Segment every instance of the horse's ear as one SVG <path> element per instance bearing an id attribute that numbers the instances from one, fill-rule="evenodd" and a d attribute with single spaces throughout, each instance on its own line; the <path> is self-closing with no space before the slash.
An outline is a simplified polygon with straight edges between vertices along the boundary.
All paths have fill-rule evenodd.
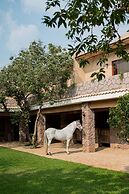
<path id="1" fill-rule="evenodd" d="M 80 122 L 80 120 L 75 120 L 78 122 Z"/>

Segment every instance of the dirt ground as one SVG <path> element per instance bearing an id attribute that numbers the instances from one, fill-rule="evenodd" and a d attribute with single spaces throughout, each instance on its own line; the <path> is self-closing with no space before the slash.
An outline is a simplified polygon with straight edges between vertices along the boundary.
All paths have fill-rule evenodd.
<path id="1" fill-rule="evenodd" d="M 95 151 L 97 152 L 94 153 L 86 153 L 82 152 L 82 145 L 71 145 L 70 150 L 70 154 L 68 155 L 66 154 L 64 145 L 60 143 L 55 143 L 51 145 L 52 156 L 47 156 L 45 155 L 45 151 L 43 147 L 31 148 L 33 147 L 23 145 L 19 143 L 14 142 L 12 143 L 0 143 L 0 146 L 9 147 L 9 148 L 25 152 L 27 152 L 42 156 L 54 159 L 58 159 L 75 162 L 76 163 L 80 163 L 96 167 L 109 169 L 119 171 L 128 172 L 129 174 L 129 149 L 123 149 L 101 148 Z"/>

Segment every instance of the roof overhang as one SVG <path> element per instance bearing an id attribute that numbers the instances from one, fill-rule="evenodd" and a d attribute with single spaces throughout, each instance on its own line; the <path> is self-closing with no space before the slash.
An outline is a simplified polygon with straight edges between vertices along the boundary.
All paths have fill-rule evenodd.
<path id="1" fill-rule="evenodd" d="M 60 100 L 59 101 L 52 104 L 48 103 L 45 103 L 42 107 L 42 109 L 46 109 L 50 108 L 66 106 L 77 104 L 82 104 L 82 103 L 98 101 L 105 100 L 117 99 L 122 96 L 128 93 L 129 91 L 128 89 L 118 90 L 104 92 L 96 94 L 89 95 L 77 96 L 72 98 L 68 98 Z M 31 110 L 35 110 L 39 109 L 39 106 L 37 105 L 35 105 L 31 107 Z"/>
<path id="2" fill-rule="evenodd" d="M 50 104 L 49 102 L 44 103 L 41 108 L 44 109 L 56 108 L 61 107 L 73 105 L 85 103 L 92 102 L 108 100 L 117 99 L 122 96 L 128 93 L 129 93 L 129 89 L 118 89 L 120 90 L 116 90 L 101 92 L 97 94 L 96 93 L 92 94 L 88 94 L 79 96 L 77 96 L 69 98 L 62 99 L 53 103 L 54 104 Z M 32 106 L 31 107 L 31 111 L 33 111 L 38 110 L 40 106 L 38 105 L 34 105 Z M 19 110 L 18 106 L 17 108 L 10 108 L 9 111 L 10 112 L 20 111 Z M 5 112 L 4 109 L 0 109 L 0 112 Z"/>

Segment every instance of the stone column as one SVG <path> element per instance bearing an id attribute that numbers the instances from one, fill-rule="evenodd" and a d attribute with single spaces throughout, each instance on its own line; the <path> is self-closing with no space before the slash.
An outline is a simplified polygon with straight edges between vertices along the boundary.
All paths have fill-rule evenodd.
<path id="1" fill-rule="evenodd" d="M 37 141 L 38 145 L 43 145 L 44 143 L 44 132 L 46 128 L 46 119 L 45 115 L 42 114 L 41 113 L 38 121 L 37 130 Z"/>
<path id="2" fill-rule="evenodd" d="M 94 113 L 90 108 L 88 103 L 84 103 L 86 104 L 82 104 L 82 119 L 83 133 L 82 137 L 83 151 L 86 152 L 95 152 L 95 118 Z"/>

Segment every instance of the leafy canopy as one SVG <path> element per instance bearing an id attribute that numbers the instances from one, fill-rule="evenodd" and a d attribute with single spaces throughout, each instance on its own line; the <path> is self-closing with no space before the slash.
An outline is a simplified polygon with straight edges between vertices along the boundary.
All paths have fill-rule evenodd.
<path id="1" fill-rule="evenodd" d="M 3 68 L 1 72 L 1 79 L 2 79 L 1 83 L 5 89 L 5 95 L 10 97 L 14 97 L 21 109 L 25 106 L 25 103 L 29 103 L 31 106 L 31 100 L 30 96 L 34 95 L 36 97 L 37 103 L 47 101 L 50 99 L 57 99 L 62 96 L 67 86 L 66 82 L 71 75 L 72 65 L 71 57 L 67 51 L 59 46 L 55 46 L 49 43 L 47 50 L 44 45 L 43 47 L 41 42 L 37 42 L 33 41 L 30 45 L 28 49 L 20 51 L 19 55 L 15 58 L 12 58 L 12 63 L 8 66 Z"/>
<path id="2" fill-rule="evenodd" d="M 109 112 L 109 123 L 112 128 L 118 128 L 119 130 L 118 136 L 125 141 L 127 141 L 129 137 L 129 94 L 127 94 L 119 98 L 118 103 L 117 101 L 117 106 L 115 108 L 111 108 Z"/>
<path id="3" fill-rule="evenodd" d="M 46 0 L 46 11 L 48 11 L 48 15 L 44 16 L 42 19 L 46 26 L 55 28 L 56 27 L 61 28 L 59 27 L 64 26 L 67 30 L 66 36 L 70 39 L 74 40 L 74 44 L 69 46 L 70 51 L 77 54 L 82 51 L 91 53 L 93 52 L 102 51 L 104 54 L 103 58 L 106 60 L 106 55 L 111 52 L 115 50 L 115 54 L 120 57 L 122 57 L 127 60 L 129 60 L 128 54 L 125 50 L 119 32 L 119 26 L 122 24 L 129 24 L 129 1 L 125 0 L 66 0 Z M 115 43 L 115 47 L 113 49 L 110 45 L 114 39 L 114 38 L 118 38 L 118 42 Z M 51 9 L 56 7 L 56 11 L 51 15 L 49 9 Z M 99 38 L 97 37 L 99 33 Z M 52 13 L 53 9 L 51 12 Z"/>
<path id="4" fill-rule="evenodd" d="M 17 119 L 19 118 L 18 123 L 19 121 L 20 141 L 24 141 L 27 137 L 30 143 L 31 141 L 28 128 L 30 113 L 30 108 L 32 104 L 36 104 L 41 105 L 46 101 L 50 101 L 57 100 L 63 96 L 67 88 L 67 80 L 71 77 L 72 63 L 71 57 L 67 51 L 59 46 L 55 46 L 51 44 L 48 45 L 48 47 L 43 46 L 41 42 L 35 42 L 35 41 L 30 44 L 28 49 L 20 51 L 16 58 L 11 57 L 11 62 L 9 66 L 3 68 L 0 72 L 0 102 L 5 108 L 6 97 L 11 97 L 15 99 L 20 108 L 20 110 L 17 115 Z"/>

